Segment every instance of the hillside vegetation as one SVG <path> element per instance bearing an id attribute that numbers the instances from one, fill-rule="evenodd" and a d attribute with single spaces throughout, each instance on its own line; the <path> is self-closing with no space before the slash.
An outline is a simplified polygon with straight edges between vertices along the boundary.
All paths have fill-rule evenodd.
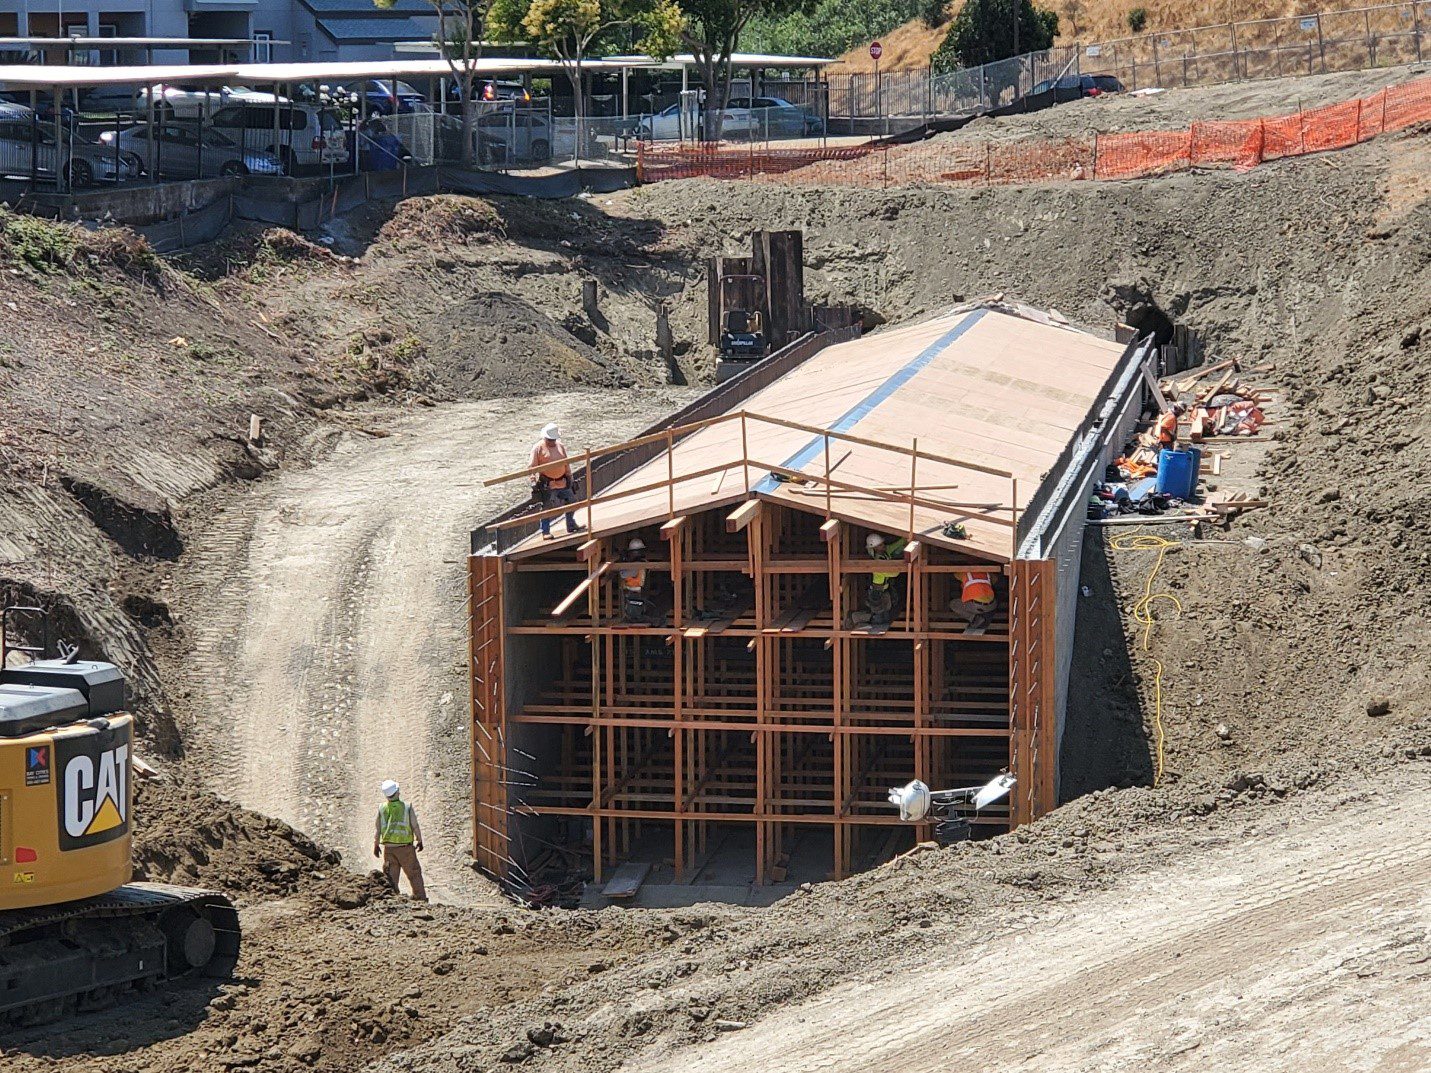
<path id="1" fill-rule="evenodd" d="M 1220 0 L 1043 0 L 1038 4 L 1059 14 L 1060 30 L 1056 45 L 1114 40 L 1131 36 L 1128 15 L 1135 7 L 1146 10 L 1145 34 L 1225 23 L 1231 14 L 1237 21 L 1284 17 L 1330 11 L 1358 9 L 1367 5 L 1357 0 L 1240 0 L 1234 6 Z M 962 6 L 962 0 L 951 0 L 945 9 L 943 22 L 933 28 L 921 17 L 914 17 L 891 29 L 878 33 L 883 50 L 879 68 L 885 71 L 926 67 L 947 32 L 949 23 Z M 874 65 L 867 52 L 871 38 L 855 43 L 829 71 L 832 75 L 871 72 Z M 871 3 L 872 8 L 892 9 L 898 6 Z M 860 7 L 871 0 L 855 0 Z"/>

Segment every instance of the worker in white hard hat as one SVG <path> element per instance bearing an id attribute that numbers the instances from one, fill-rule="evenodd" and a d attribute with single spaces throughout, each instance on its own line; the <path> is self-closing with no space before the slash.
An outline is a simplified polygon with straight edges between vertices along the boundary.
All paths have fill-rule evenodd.
<path id="1" fill-rule="evenodd" d="M 418 855 L 423 849 L 422 836 L 415 811 L 411 805 L 401 799 L 399 784 L 392 780 L 385 780 L 380 788 L 385 800 L 378 811 L 375 827 L 374 856 L 382 858 L 382 870 L 385 878 L 394 891 L 399 891 L 399 873 L 407 877 L 413 900 L 423 902 L 428 901 Z"/>
<path id="2" fill-rule="evenodd" d="M 870 616 L 870 625 L 888 625 L 892 617 L 894 602 L 893 582 L 899 577 L 898 573 L 874 569 L 871 576 L 871 583 L 866 593 L 865 604 Z M 907 541 L 903 537 L 889 541 L 880 533 L 870 533 L 865 539 L 867 554 L 871 559 L 888 561 L 901 559 Z"/>
<path id="3" fill-rule="evenodd" d="M 533 493 L 542 503 L 544 510 L 575 502 L 576 498 L 567 451 L 561 441 L 559 426 L 550 422 L 542 429 L 541 438 L 532 449 L 528 467 L 537 470 L 533 480 Z M 565 516 L 567 531 L 570 535 L 579 532 L 583 527 L 577 523 L 574 512 L 568 511 Z M 540 519 L 541 532 L 544 539 L 551 539 L 551 516 Z"/>
<path id="4" fill-rule="evenodd" d="M 625 621 L 633 623 L 645 623 L 651 619 L 651 607 L 647 592 L 646 544 L 639 536 L 630 539 L 621 559 L 622 564 L 618 571 L 619 583 L 622 600 L 622 614 Z"/>

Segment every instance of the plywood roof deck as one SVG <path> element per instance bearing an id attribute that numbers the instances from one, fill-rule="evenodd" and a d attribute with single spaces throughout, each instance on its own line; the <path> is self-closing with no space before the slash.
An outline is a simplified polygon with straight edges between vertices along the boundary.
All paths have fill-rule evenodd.
<path id="1" fill-rule="evenodd" d="M 553 542 L 531 537 L 510 548 L 509 555 L 534 554 L 572 540 L 619 531 L 757 496 L 815 512 L 830 514 L 869 527 L 903 535 L 911 528 L 910 505 L 876 497 L 873 490 L 897 493 L 914 485 L 917 496 L 942 504 L 915 506 L 912 526 L 921 540 L 999 562 L 1013 558 L 1015 508 L 1027 503 L 1100 398 L 1124 351 L 1121 345 L 1066 326 L 1038 312 L 988 304 L 959 308 L 929 320 L 829 347 L 744 402 L 747 421 L 729 421 L 693 432 L 658 457 L 597 492 L 587 535 Z M 827 452 L 824 436 L 759 421 L 764 415 L 902 448 L 905 453 L 831 438 Z M 810 475 L 809 485 L 776 480 L 762 463 Z M 970 538 L 953 542 L 939 532 L 948 520 L 963 520 Z M 968 465 L 920 459 L 911 466 L 910 447 Z M 826 490 L 823 481 L 828 463 L 834 480 L 855 488 Z M 665 483 L 672 475 L 676 484 L 620 496 L 621 490 Z M 726 464 L 724 471 L 680 480 Z"/>

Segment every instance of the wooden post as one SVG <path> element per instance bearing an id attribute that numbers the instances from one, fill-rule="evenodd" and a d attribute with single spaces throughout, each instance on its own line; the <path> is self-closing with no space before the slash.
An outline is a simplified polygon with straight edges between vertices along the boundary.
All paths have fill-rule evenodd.
<path id="1" fill-rule="evenodd" d="M 585 494 L 584 501 L 586 518 L 585 519 L 588 535 L 594 531 L 593 506 L 593 474 L 591 462 L 591 451 L 589 447 L 583 452 L 583 483 L 585 487 Z"/>
<path id="2" fill-rule="evenodd" d="M 594 279 L 582 280 L 582 303 L 584 312 L 591 321 L 596 322 L 600 316 L 598 300 L 598 282 Z"/>
<path id="3" fill-rule="evenodd" d="M 741 427 L 741 440 L 743 472 L 745 488 L 747 494 L 751 487 L 749 458 L 747 416 L 746 411 L 742 410 L 740 415 Z"/>
<path id="4" fill-rule="evenodd" d="M 917 492 L 916 478 L 918 454 L 917 447 L 918 442 L 917 437 L 912 440 L 910 482 L 909 518 L 908 525 L 908 540 L 913 541 L 915 533 L 915 503 Z"/>
<path id="5" fill-rule="evenodd" d="M 674 433 L 673 429 L 668 429 L 666 435 L 667 443 L 666 447 L 667 461 L 668 518 L 674 518 L 676 514 L 675 505 L 675 482 L 673 453 L 674 449 Z"/>
<path id="6" fill-rule="evenodd" d="M 264 419 L 259 415 L 251 413 L 249 422 L 248 443 L 254 447 L 262 446 L 263 438 L 263 425 Z"/>
<path id="7" fill-rule="evenodd" d="M 825 492 L 826 520 L 830 519 L 832 512 L 832 487 L 830 483 L 831 474 L 830 453 L 830 440 L 828 432 L 823 435 L 825 476 Z"/>
<path id="8" fill-rule="evenodd" d="M 1319 58 L 1320 67 L 1322 72 L 1326 73 L 1325 47 L 1321 14 L 1315 15 Z"/>
<path id="9" fill-rule="evenodd" d="M 1011 560 L 1017 558 L 1019 537 L 1018 532 L 1019 509 L 1018 504 L 1018 483 L 1017 478 L 1011 478 L 1011 494 L 1012 516 L 1013 525 L 1011 531 Z"/>

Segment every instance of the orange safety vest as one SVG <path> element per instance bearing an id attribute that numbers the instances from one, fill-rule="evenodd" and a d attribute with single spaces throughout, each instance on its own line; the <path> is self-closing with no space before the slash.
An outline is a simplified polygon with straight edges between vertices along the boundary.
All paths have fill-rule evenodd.
<path id="1" fill-rule="evenodd" d="M 964 601 L 969 602 L 992 604 L 995 600 L 995 594 L 990 575 L 986 572 L 971 572 L 963 576 L 961 597 Z"/>
<path id="2" fill-rule="evenodd" d="M 646 572 L 644 568 L 623 567 L 620 572 L 623 586 L 629 592 L 638 593 L 643 589 Z"/>
<path id="3" fill-rule="evenodd" d="M 1156 426 L 1158 439 L 1161 444 L 1170 445 L 1176 441 L 1178 419 L 1174 412 L 1169 411 L 1161 415 Z"/>

